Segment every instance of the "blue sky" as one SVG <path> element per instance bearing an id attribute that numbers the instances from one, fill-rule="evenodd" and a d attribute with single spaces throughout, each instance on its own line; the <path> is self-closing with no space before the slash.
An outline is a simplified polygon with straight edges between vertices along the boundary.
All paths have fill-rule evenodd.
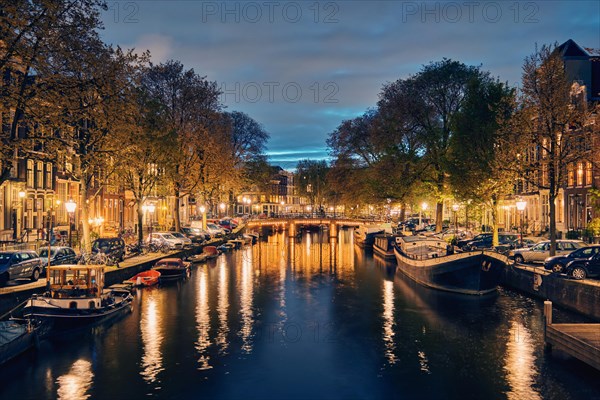
<path id="1" fill-rule="evenodd" d="M 294 168 L 298 159 L 322 159 L 327 157 L 326 139 L 342 120 L 355 117 L 376 104 L 382 84 L 417 73 L 422 65 L 446 57 L 482 67 L 509 84 L 518 85 L 524 58 L 533 52 L 536 45 L 573 40 L 583 47 L 600 48 L 600 2 L 594 1 L 380 1 L 149 1 L 108 1 L 109 10 L 103 14 L 105 28 L 102 34 L 105 41 L 125 48 L 150 49 L 154 63 L 174 59 L 220 85 L 224 93 L 221 98 L 227 109 L 245 112 L 262 124 L 269 133 L 268 152 L 271 162 L 288 169 Z"/>

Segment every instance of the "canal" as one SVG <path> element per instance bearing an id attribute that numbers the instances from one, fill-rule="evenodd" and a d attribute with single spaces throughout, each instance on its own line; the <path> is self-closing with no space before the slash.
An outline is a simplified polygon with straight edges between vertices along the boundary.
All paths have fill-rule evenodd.
<path id="1" fill-rule="evenodd" d="M 40 351 L 30 353 L 2 367 L 0 391 L 1 399 L 128 399 L 155 398 L 168 399 L 305 399 L 310 398 L 345 399 L 438 398 L 459 399 L 600 399 L 599 373 L 573 360 L 548 355 L 543 348 L 542 303 L 503 289 L 496 295 L 481 298 L 437 292 L 413 284 L 377 258 L 353 246 L 351 232 L 341 231 L 337 241 L 330 241 L 324 232 L 305 235 L 299 243 L 290 245 L 282 233 L 267 237 L 259 244 L 220 256 L 206 265 L 197 265 L 188 281 L 137 291 L 133 312 L 110 325 L 99 326 L 90 331 L 42 343 Z M 578 316 L 555 311 L 555 322 L 578 321 Z"/>

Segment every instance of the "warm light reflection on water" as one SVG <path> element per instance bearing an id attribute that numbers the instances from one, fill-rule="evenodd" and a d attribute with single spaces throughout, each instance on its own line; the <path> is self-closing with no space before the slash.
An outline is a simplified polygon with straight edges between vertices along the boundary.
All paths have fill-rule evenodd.
<path id="1" fill-rule="evenodd" d="M 145 381 L 152 383 L 157 381 L 158 374 L 163 370 L 161 348 L 163 337 L 161 322 L 161 315 L 158 309 L 160 292 L 156 290 L 149 290 L 144 302 L 140 327 L 143 346 L 143 353 L 141 366 L 142 368 L 141 374 Z"/>
<path id="2" fill-rule="evenodd" d="M 395 345 L 394 338 L 395 334 L 394 329 L 395 324 L 394 313 L 394 285 L 393 281 L 383 280 L 383 339 L 385 346 L 386 357 L 389 364 L 395 364 L 397 360 L 395 353 Z"/>
<path id="3" fill-rule="evenodd" d="M 227 350 L 229 345 L 227 337 L 229 331 L 228 316 L 229 304 L 228 281 L 228 266 L 224 258 L 220 258 L 217 263 L 218 267 L 218 299 L 217 308 L 219 324 L 216 340 L 221 355 L 227 354 Z"/>
<path id="4" fill-rule="evenodd" d="M 72 366 L 68 373 L 57 378 L 58 389 L 57 390 L 57 395 L 58 399 L 73 400 L 87 399 L 91 396 L 88 392 L 92 385 L 94 376 L 91 368 L 92 366 L 91 362 L 84 360 L 77 360 Z"/>
<path id="5" fill-rule="evenodd" d="M 510 390 L 507 394 L 507 398 L 517 400 L 524 399 L 533 400 L 541 398 L 537 390 L 532 387 L 536 384 L 535 379 L 538 373 L 535 361 L 533 339 L 530 331 L 520 322 L 512 320 L 510 324 L 509 336 L 505 358 L 505 369 Z"/>
<path id="6" fill-rule="evenodd" d="M 210 340 L 210 320 L 209 311 L 210 311 L 208 302 L 209 298 L 207 279 L 207 270 L 205 267 L 201 267 L 197 269 L 198 279 L 198 285 L 196 311 L 196 319 L 198 334 L 198 339 L 196 343 L 196 348 L 198 355 L 198 370 L 204 370 L 211 369 L 210 361 L 210 357 L 207 350 L 211 343 Z"/>
<path id="7" fill-rule="evenodd" d="M 253 300 L 254 286 L 253 259 L 248 257 L 243 257 L 242 260 L 241 273 L 241 277 L 238 290 L 240 294 L 240 308 L 241 326 L 239 334 L 242 340 L 242 351 L 247 354 L 251 352 L 253 347 L 252 340 L 252 331 L 254 323 Z M 259 260 L 262 260 L 262 249 L 259 244 L 257 247 L 259 254 Z"/>

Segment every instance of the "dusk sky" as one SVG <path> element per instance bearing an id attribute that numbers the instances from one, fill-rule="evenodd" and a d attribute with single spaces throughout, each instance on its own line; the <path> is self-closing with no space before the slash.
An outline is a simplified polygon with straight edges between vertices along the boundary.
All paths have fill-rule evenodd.
<path id="1" fill-rule="evenodd" d="M 141 51 L 149 48 L 154 63 L 175 59 L 216 83 L 224 93 L 221 98 L 227 110 L 243 111 L 263 125 L 270 135 L 267 152 L 272 163 L 292 170 L 299 158 L 322 159 L 327 158 L 326 137 L 345 119 L 353 118 L 376 104 L 382 84 L 417 73 L 423 64 L 448 58 L 479 66 L 512 85 L 519 85 L 523 59 L 535 51 L 535 45 L 559 43 L 572 39 L 582 47 L 600 49 L 600 1 L 459 1 L 455 2 L 365 1 L 295 1 L 219 2 L 201 1 L 164 1 L 108 1 L 109 10 L 103 14 L 105 29 L 101 34 L 106 42 Z"/>

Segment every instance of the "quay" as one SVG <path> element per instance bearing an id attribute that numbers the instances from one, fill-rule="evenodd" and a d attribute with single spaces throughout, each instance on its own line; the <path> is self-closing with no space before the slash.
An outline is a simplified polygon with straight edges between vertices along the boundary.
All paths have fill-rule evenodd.
<path id="1" fill-rule="evenodd" d="M 600 371 L 600 323 L 566 323 L 554 324 L 552 321 L 552 301 L 544 301 L 544 307 L 545 327 L 544 338 L 548 350 L 556 349 L 565 353 L 593 367 Z"/>
<path id="2" fill-rule="evenodd" d="M 212 240 L 201 245 L 179 251 L 166 254 L 158 253 L 151 253 L 144 255 L 140 255 L 126 259 L 119 263 L 119 269 L 115 266 L 105 266 L 105 280 L 106 286 L 118 284 L 130 278 L 138 273 L 149 269 L 159 260 L 166 257 L 178 257 L 183 258 L 200 253 L 205 246 L 218 246 L 224 243 L 242 233 L 246 227 L 241 225 L 230 234 L 222 238 Z M 46 278 L 40 278 L 37 282 L 21 283 L 0 288 L 0 316 L 5 313 L 11 310 L 29 298 L 34 294 L 44 292 L 46 285 Z"/>
<path id="3" fill-rule="evenodd" d="M 579 280 L 570 279 L 566 275 L 554 273 L 541 267 L 513 263 L 509 261 L 501 274 L 500 285 L 524 293 L 531 297 L 550 301 L 562 308 L 579 313 L 595 320 L 600 320 L 600 281 L 591 279 Z"/>

